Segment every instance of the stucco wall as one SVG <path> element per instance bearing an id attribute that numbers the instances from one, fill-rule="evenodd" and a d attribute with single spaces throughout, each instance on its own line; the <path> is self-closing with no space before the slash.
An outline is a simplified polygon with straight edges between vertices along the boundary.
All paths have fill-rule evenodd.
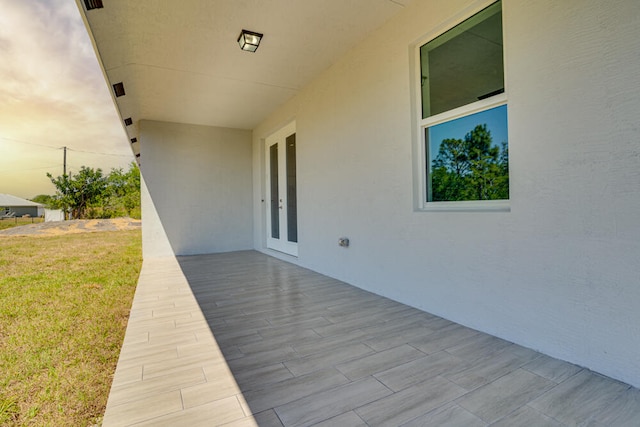
<path id="1" fill-rule="evenodd" d="M 248 249 L 252 248 L 251 153 L 251 131 L 151 121 L 140 121 L 141 170 L 144 180 L 142 200 L 143 222 L 143 248 L 145 257 L 180 255 L 221 252 Z"/>
<path id="2" fill-rule="evenodd" d="M 483 3 L 458 0 L 436 2 L 416 1 L 347 55 L 254 130 L 253 148 L 254 188 L 254 246 L 264 251 L 264 137 L 294 117 L 297 122 L 299 253 L 296 263 L 461 323 L 640 386 L 640 146 L 640 86 L 637 75 L 640 66 L 640 4 L 635 0 L 610 1 L 582 0 L 521 2 L 509 0 L 503 2 L 511 180 L 510 212 L 423 212 L 415 210 L 415 155 L 416 133 L 410 80 L 412 45 L 426 36 L 438 34 L 453 21 L 478 9 Z M 337 247 L 340 235 L 351 238 L 350 248 Z"/>

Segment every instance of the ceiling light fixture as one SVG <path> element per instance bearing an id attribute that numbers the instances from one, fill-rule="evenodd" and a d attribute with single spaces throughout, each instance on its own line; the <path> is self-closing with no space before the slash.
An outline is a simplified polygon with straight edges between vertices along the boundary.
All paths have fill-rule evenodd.
<path id="1" fill-rule="evenodd" d="M 256 51 L 261 41 L 263 34 L 258 33 L 250 31 L 243 29 L 237 40 L 239 45 L 242 50 L 252 52 Z"/>

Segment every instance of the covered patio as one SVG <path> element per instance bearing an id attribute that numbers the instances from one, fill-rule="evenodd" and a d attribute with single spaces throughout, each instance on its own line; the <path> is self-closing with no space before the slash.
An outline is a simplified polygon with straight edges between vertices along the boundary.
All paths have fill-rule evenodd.
<path id="1" fill-rule="evenodd" d="M 106 425 L 314 425 L 553 425 L 640 425 L 640 347 L 640 222 L 640 149 L 637 124 L 640 111 L 639 55 L 640 3 L 634 0 L 601 1 L 383 0 L 145 2 L 76 0 L 141 173 L 144 266 L 104 421 Z M 499 191 L 491 201 L 479 193 L 433 196 L 445 176 L 456 182 L 494 183 Z M 483 147 L 484 157 L 463 153 L 459 169 L 443 167 L 450 146 Z M 265 36 L 257 52 L 242 50 L 238 42 L 247 31 Z M 483 176 L 465 176 L 472 166 Z M 458 88 L 471 91 L 458 99 Z"/>
<path id="2" fill-rule="evenodd" d="M 254 251 L 244 251 L 207 255 L 145 259 L 132 309 L 129 324 L 104 418 L 103 426 L 164 425 L 300 426 L 305 425 L 364 426 L 576 426 L 640 426 L 640 390 L 582 368 L 365 291 L 339 281 Z"/>

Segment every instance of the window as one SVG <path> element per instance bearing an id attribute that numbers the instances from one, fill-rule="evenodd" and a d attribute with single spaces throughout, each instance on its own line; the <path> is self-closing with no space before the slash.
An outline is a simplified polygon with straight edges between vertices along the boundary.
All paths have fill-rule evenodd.
<path id="1" fill-rule="evenodd" d="M 497 1 L 443 34 L 420 46 L 418 50 L 420 69 L 420 96 L 421 104 L 419 122 L 424 146 L 424 200 L 430 205 L 434 202 L 487 201 L 507 200 L 509 196 L 508 142 L 507 133 L 507 101 L 504 82 L 504 74 L 501 1 Z"/>

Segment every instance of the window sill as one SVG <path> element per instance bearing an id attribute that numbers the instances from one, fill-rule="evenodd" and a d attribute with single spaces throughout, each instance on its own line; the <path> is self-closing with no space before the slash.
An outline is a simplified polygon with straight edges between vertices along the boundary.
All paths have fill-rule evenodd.
<path id="1" fill-rule="evenodd" d="M 462 201 L 440 202 L 428 202 L 418 211 L 429 212 L 510 212 L 510 204 L 509 200 L 483 200 L 481 201 Z"/>

